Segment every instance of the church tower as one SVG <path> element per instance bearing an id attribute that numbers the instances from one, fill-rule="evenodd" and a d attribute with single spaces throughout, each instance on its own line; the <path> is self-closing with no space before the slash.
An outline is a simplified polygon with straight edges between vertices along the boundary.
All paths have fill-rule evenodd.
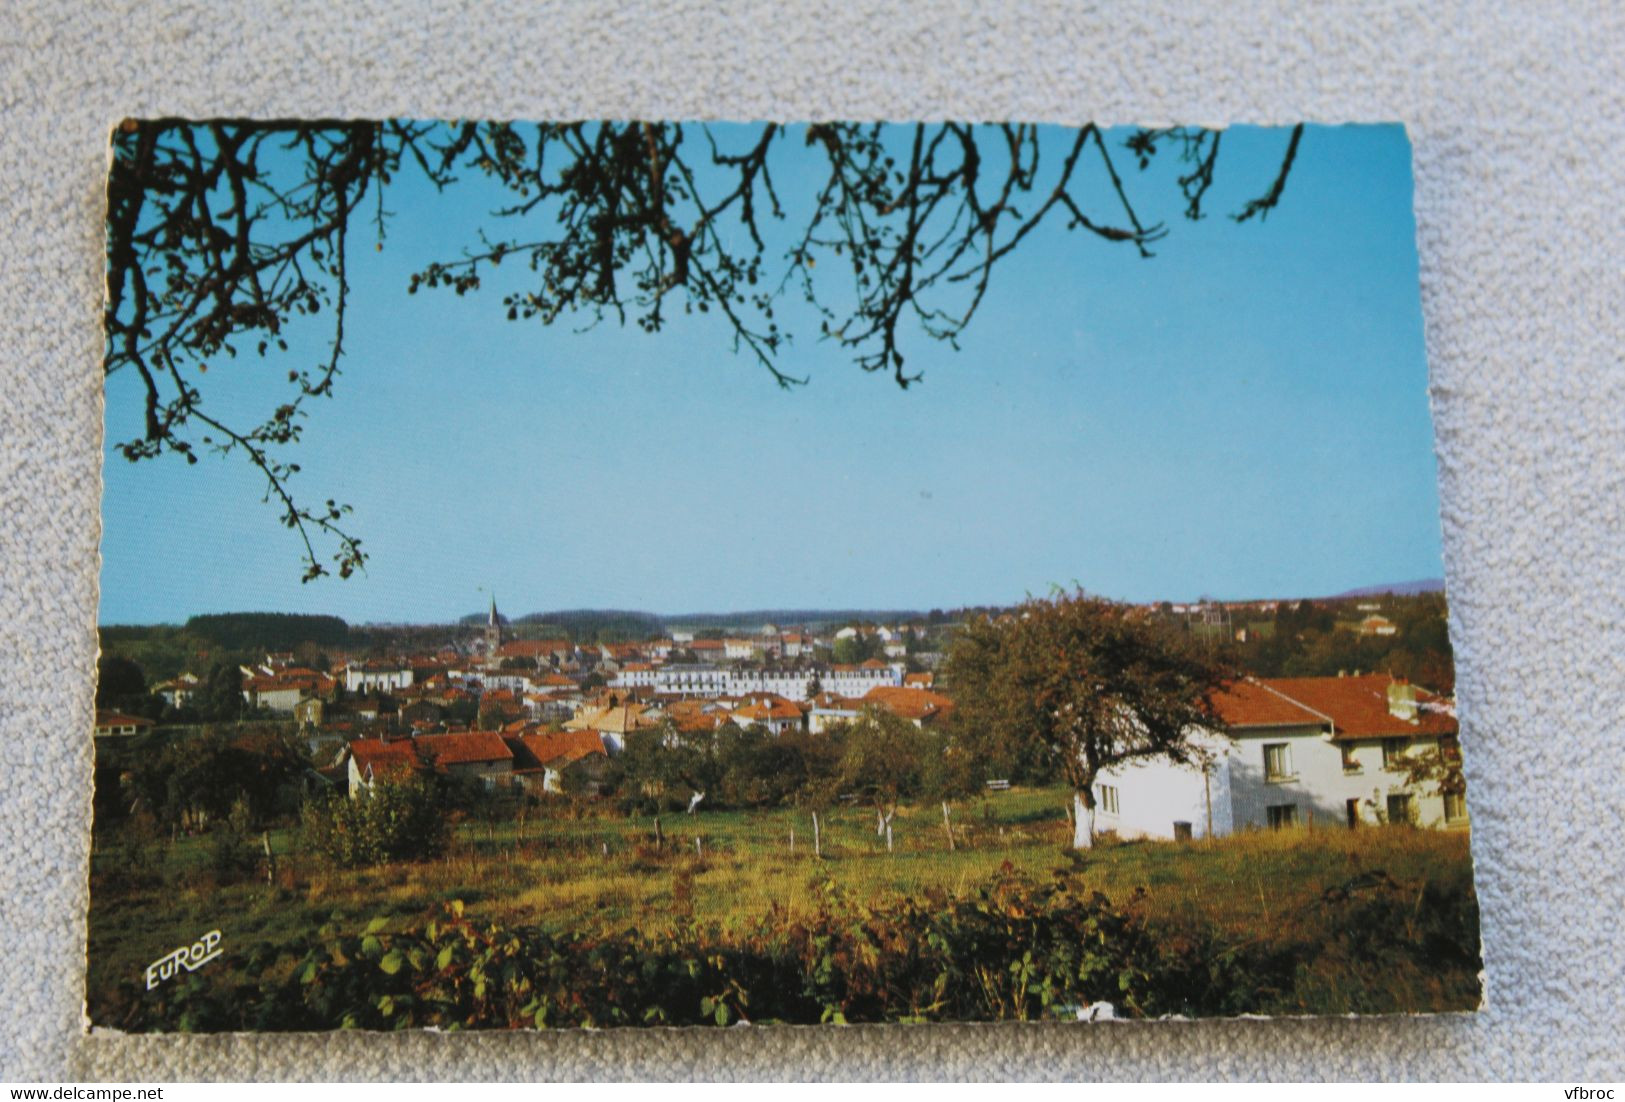
<path id="1" fill-rule="evenodd" d="M 493 665 L 497 662 L 502 642 L 501 622 L 493 593 L 484 633 L 486 660 Z"/>

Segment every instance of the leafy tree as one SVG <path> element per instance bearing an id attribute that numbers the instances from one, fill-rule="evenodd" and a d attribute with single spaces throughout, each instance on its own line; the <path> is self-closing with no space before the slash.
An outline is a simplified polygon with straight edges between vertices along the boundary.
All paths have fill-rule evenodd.
<path id="1" fill-rule="evenodd" d="M 1049 599 L 1032 599 L 1000 618 L 972 617 L 956 636 L 948 660 L 962 736 L 971 747 L 984 741 L 995 754 L 1039 757 L 1074 789 L 1076 849 L 1092 846 L 1096 777 L 1104 769 L 1138 760 L 1161 759 L 1184 763 L 1197 761 L 1200 752 L 1191 737 L 1198 728 L 1219 728 L 1209 702 L 1229 673 L 1203 648 L 1129 606 L 1075 593 L 1058 592 Z"/>
<path id="2" fill-rule="evenodd" d="M 145 676 L 140 666 L 132 660 L 113 654 L 102 653 L 98 661 L 98 671 L 96 693 L 96 707 L 106 709 L 123 707 L 129 699 L 145 697 L 147 691 Z"/>
<path id="3" fill-rule="evenodd" d="M 399 781 L 381 780 L 374 784 L 365 798 L 351 799 L 336 793 L 306 803 L 302 816 L 302 834 L 306 845 L 340 866 L 355 867 L 431 858 L 443 852 L 450 836 L 450 820 L 445 816 L 443 794 L 431 777 L 417 776 Z"/>
<path id="4" fill-rule="evenodd" d="M 481 177 L 508 200 L 457 257 L 428 261 L 406 288 L 472 293 L 505 260 L 533 274 L 497 306 L 510 320 L 546 323 L 583 314 L 660 331 L 673 310 L 715 316 L 732 343 L 787 388 L 803 383 L 778 366 L 791 334 L 774 311 L 788 295 L 806 300 L 824 338 L 846 351 L 863 371 L 885 373 L 905 388 L 921 379 L 904 352 L 915 339 L 955 342 L 974 318 L 1001 262 L 1045 223 L 1152 256 L 1150 246 L 1170 231 L 1141 216 L 1144 200 L 1121 164 L 1131 158 L 1143 169 L 1166 147 L 1191 169 L 1177 178 L 1186 218 L 1199 219 L 1218 168 L 1222 134 L 1198 128 L 1139 130 L 1118 146 L 1095 125 L 1050 133 L 1035 125 L 821 123 L 797 128 L 768 124 L 723 132 L 702 124 L 586 122 L 555 124 L 127 119 L 113 132 L 108 187 L 105 371 L 137 374 L 144 428 L 115 447 L 132 462 L 172 453 L 194 463 L 200 450 L 242 456 L 266 478 L 266 495 L 304 544 L 304 579 L 355 573 L 367 556 L 347 524 L 348 505 L 295 498 L 289 483 L 300 467 L 282 454 L 301 437 L 310 402 L 334 394 L 345 347 L 352 231 L 383 249 L 389 219 L 385 191 L 412 172 L 443 193 Z M 259 421 L 237 422 L 208 400 L 218 368 L 247 351 L 286 367 L 290 392 Z M 1304 131 L 1291 130 L 1272 183 L 1233 214 L 1236 222 L 1263 217 L 1279 203 Z M 331 320 L 330 338 L 319 362 L 284 360 L 290 326 L 316 316 Z"/>
<path id="5" fill-rule="evenodd" d="M 200 737 L 171 741 L 161 752 L 141 757 L 130 770 L 131 795 L 164 826 L 195 833 L 225 819 L 235 804 L 242 803 L 253 823 L 263 822 L 280 812 L 291 787 L 297 785 L 310 764 L 308 754 L 295 739 L 273 735 L 228 739 L 222 732 L 210 730 Z"/>
<path id="6" fill-rule="evenodd" d="M 220 721 L 231 721 L 239 718 L 248 710 L 242 689 L 242 674 L 239 667 L 217 662 L 211 668 L 193 699 L 193 707 L 205 720 Z"/>
<path id="7" fill-rule="evenodd" d="M 669 720 L 656 727 L 626 734 L 624 749 L 617 761 L 624 795 L 629 806 L 656 813 L 664 809 L 685 806 L 693 792 L 713 792 L 721 773 L 713 750 L 712 733 L 683 733 Z"/>
<path id="8" fill-rule="evenodd" d="M 834 661 L 843 664 L 857 664 L 880 656 L 883 652 L 883 642 L 875 634 L 860 634 L 855 636 L 837 639 L 834 643 L 832 652 Z"/>
<path id="9" fill-rule="evenodd" d="M 844 730 L 844 751 L 837 766 L 841 791 L 861 795 L 875 808 L 879 832 L 883 833 L 900 800 L 921 794 L 925 787 L 931 759 L 942 755 L 944 748 L 940 738 L 883 709 L 868 708 Z"/>
<path id="10" fill-rule="evenodd" d="M 478 710 L 477 721 L 478 729 L 486 731 L 498 731 L 507 721 L 507 713 L 500 702 L 483 697 Z"/>

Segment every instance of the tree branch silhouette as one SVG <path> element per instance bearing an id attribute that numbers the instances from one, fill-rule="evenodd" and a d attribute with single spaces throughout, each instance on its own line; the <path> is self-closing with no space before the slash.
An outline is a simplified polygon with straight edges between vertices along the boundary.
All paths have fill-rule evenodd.
<path id="1" fill-rule="evenodd" d="M 772 123 L 720 133 L 705 124 L 581 121 L 549 124 L 159 119 L 123 122 L 113 133 L 108 186 L 105 372 L 134 371 L 140 379 L 143 431 L 114 446 L 132 462 L 172 452 L 195 464 L 199 449 L 243 456 L 266 480 L 265 497 L 304 544 L 304 580 L 363 569 L 367 557 L 337 501 L 307 508 L 289 486 L 300 467 L 279 457 L 300 438 L 310 399 L 333 396 L 344 356 L 351 221 L 370 199 L 375 248 L 383 249 L 389 219 L 384 192 L 406 171 L 444 192 L 477 175 L 507 196 L 462 255 L 430 261 L 410 277 L 407 290 L 475 291 L 503 263 L 523 265 L 524 280 L 501 299 L 508 320 L 551 324 L 569 314 L 661 331 L 678 301 L 685 314 L 719 314 L 736 352 L 745 352 L 785 389 L 806 383 L 780 364 L 793 335 L 774 312 L 794 292 L 819 318 L 818 339 L 834 343 L 866 372 L 887 374 L 903 389 L 921 381 L 904 352 L 919 336 L 954 346 L 985 300 L 996 266 L 1046 223 L 1133 248 L 1144 258 L 1169 229 L 1142 219 L 1113 147 L 1093 124 L 1064 135 L 1057 164 L 1034 125 L 819 123 L 801 128 L 802 149 L 786 148 L 797 130 Z M 250 346 L 267 363 L 286 363 L 288 326 L 325 313 L 333 320 L 323 357 L 286 370 L 292 393 L 257 424 L 235 425 L 205 407 L 205 378 Z M 1188 218 L 1198 219 L 1217 167 L 1221 134 L 1192 127 L 1137 131 L 1122 144 L 1144 170 L 1165 144 L 1193 167 L 1179 178 Z M 1262 219 L 1279 203 L 1302 136 L 1294 129 L 1273 185 L 1232 217 Z M 810 156 L 814 167 L 796 169 L 795 190 L 783 191 L 784 162 Z M 1095 210 L 1096 172 L 1115 202 L 1115 212 Z"/>

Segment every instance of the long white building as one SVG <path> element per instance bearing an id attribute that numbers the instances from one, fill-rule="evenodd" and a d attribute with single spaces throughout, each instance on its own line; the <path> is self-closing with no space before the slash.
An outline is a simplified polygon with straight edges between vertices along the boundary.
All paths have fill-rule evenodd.
<path id="1" fill-rule="evenodd" d="M 756 693 L 773 693 L 791 700 L 805 700 L 816 690 L 849 697 L 862 697 L 876 686 L 902 686 L 906 667 L 902 664 L 868 663 L 860 666 L 805 667 L 797 669 L 744 668 L 701 664 L 682 664 L 665 666 L 649 671 L 623 671 L 610 680 L 612 686 L 626 688 L 649 685 L 658 693 L 685 696 L 743 696 Z"/>

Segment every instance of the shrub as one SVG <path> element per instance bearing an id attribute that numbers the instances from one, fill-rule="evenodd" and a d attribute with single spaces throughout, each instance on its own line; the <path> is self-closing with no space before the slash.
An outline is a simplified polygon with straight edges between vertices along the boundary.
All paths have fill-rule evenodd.
<path id="1" fill-rule="evenodd" d="M 428 780 L 416 779 L 400 782 L 378 781 L 365 796 L 353 800 L 337 794 L 307 803 L 302 814 L 302 828 L 306 846 L 340 866 L 353 867 L 427 858 L 443 854 L 449 838 L 450 824 L 444 815 L 436 788 Z"/>

